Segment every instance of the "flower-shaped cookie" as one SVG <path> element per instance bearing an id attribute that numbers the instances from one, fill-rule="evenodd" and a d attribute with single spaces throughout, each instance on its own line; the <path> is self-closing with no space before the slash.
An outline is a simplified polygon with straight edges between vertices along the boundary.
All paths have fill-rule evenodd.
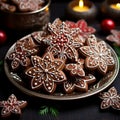
<path id="1" fill-rule="evenodd" d="M 82 19 L 76 22 L 77 23 L 70 21 L 66 21 L 65 23 L 71 28 L 79 28 L 80 30 L 80 34 L 84 37 L 88 37 L 88 35 L 89 35 L 96 32 L 95 28 L 92 27 L 87 25 L 87 22 L 84 20 Z"/>
<path id="2" fill-rule="evenodd" d="M 71 75 L 74 76 L 85 76 L 85 71 L 83 69 L 84 59 L 78 59 L 78 62 L 76 63 L 72 63 L 66 64 L 65 69 L 70 72 Z"/>
<path id="3" fill-rule="evenodd" d="M 93 83 L 97 80 L 96 79 L 92 74 L 89 74 L 83 77 L 78 77 L 70 78 L 70 80 L 65 81 L 64 84 L 64 89 L 66 93 L 71 93 L 76 90 L 82 92 L 87 92 L 88 90 L 88 85 Z"/>
<path id="4" fill-rule="evenodd" d="M 116 44 L 118 46 L 120 46 L 120 31 L 116 30 L 111 30 L 111 32 L 112 34 L 107 36 L 106 38 L 107 40 L 112 42 Z"/>
<path id="5" fill-rule="evenodd" d="M 11 115 L 11 113 L 17 114 L 21 114 L 21 108 L 22 108 L 26 107 L 27 103 L 27 101 L 22 101 L 24 100 L 18 101 L 15 95 L 13 94 L 11 95 L 10 95 L 7 101 L 0 101 L 0 107 L 4 107 L 3 108 L 1 112 L 1 116 L 3 117 L 7 117 Z"/>
<path id="6" fill-rule="evenodd" d="M 19 40 L 16 44 L 14 48 L 14 51 L 9 54 L 8 57 L 9 60 L 12 60 L 11 65 L 12 69 L 15 69 L 19 67 L 19 65 L 26 66 L 28 66 L 30 63 L 30 61 L 28 57 L 29 56 L 33 54 L 37 53 L 36 45 L 34 43 L 31 37 L 29 37 L 22 40 Z"/>
<path id="7" fill-rule="evenodd" d="M 100 97 L 103 101 L 101 103 L 101 107 L 100 105 L 101 109 L 106 109 L 110 107 L 112 107 L 114 109 L 120 110 L 120 95 L 116 93 L 118 92 L 117 91 L 115 87 L 111 87 L 108 91 L 109 92 L 106 92 L 100 93 Z"/>
<path id="8" fill-rule="evenodd" d="M 25 73 L 29 76 L 32 77 L 31 84 L 32 89 L 41 89 L 39 88 L 44 87 L 45 90 L 49 93 L 53 93 L 55 91 L 56 87 L 56 83 L 60 83 L 66 80 L 66 77 L 62 70 L 64 66 L 64 64 L 65 64 L 63 60 L 59 59 L 55 59 L 52 54 L 53 53 L 48 52 L 47 54 L 46 52 L 42 58 L 38 56 L 32 56 L 31 59 L 33 66 L 34 67 L 30 67 Z"/>
<path id="9" fill-rule="evenodd" d="M 112 67 L 113 67 L 115 63 L 114 59 L 111 54 L 111 50 L 109 49 L 104 41 L 101 41 L 97 42 L 97 38 L 93 35 L 90 35 L 87 41 L 88 46 L 86 46 L 80 47 L 80 52 L 84 55 L 86 56 L 85 63 L 86 67 L 93 70 L 98 69 L 101 73 L 105 74 L 109 69 L 107 68 Z"/>

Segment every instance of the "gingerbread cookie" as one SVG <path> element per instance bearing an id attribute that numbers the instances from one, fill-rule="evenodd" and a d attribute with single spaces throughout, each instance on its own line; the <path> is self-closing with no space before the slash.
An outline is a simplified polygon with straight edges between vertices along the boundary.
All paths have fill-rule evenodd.
<path id="1" fill-rule="evenodd" d="M 89 85 L 95 82 L 96 80 L 96 78 L 91 74 L 89 74 L 83 77 L 75 77 L 71 79 L 66 81 L 65 83 L 64 81 L 64 89 L 66 93 L 71 93 L 76 90 L 82 92 L 87 92 L 88 90 L 88 85 Z"/>
<path id="2" fill-rule="evenodd" d="M 32 35 L 30 35 L 26 37 L 21 39 L 22 40 L 17 41 L 19 42 L 20 45 L 21 43 L 21 47 L 22 46 L 24 50 L 28 52 L 28 55 L 33 55 L 37 53 L 38 51 L 38 45 L 36 45 L 32 37 L 30 36 Z M 19 46 L 19 45 L 18 44 L 18 46 Z"/>
<path id="3" fill-rule="evenodd" d="M 22 101 L 17 100 L 16 96 L 13 94 L 11 95 L 10 95 L 7 101 L 0 101 L 0 107 L 4 107 L 3 108 L 1 112 L 1 116 L 3 117 L 7 117 L 11 115 L 12 113 L 15 114 L 19 114 L 20 116 L 21 112 L 21 108 L 22 108 L 26 107 L 27 103 L 27 101 L 20 100 Z"/>
<path id="4" fill-rule="evenodd" d="M 89 69 L 93 70 L 97 69 L 101 72 L 99 73 L 106 74 L 110 67 L 113 67 L 115 63 L 114 59 L 111 54 L 111 50 L 109 49 L 104 41 L 100 41 L 98 42 L 96 37 L 94 36 L 96 35 L 90 35 L 87 40 L 87 45 L 89 46 L 84 46 L 79 48 L 80 52 L 81 53 L 86 56 L 85 63 L 86 67 Z"/>
<path id="5" fill-rule="evenodd" d="M 70 75 L 75 76 L 85 76 L 85 71 L 83 69 L 84 59 L 78 59 L 78 62 L 76 63 L 72 63 L 66 64 L 65 69 L 70 72 Z"/>
<path id="6" fill-rule="evenodd" d="M 120 95 L 116 93 L 118 92 L 117 91 L 115 87 L 111 87 L 108 91 L 109 92 L 101 92 L 99 97 L 103 100 L 101 103 L 100 109 L 101 108 L 102 109 L 106 109 L 110 107 L 112 107 L 114 109 L 120 110 Z"/>
<path id="7" fill-rule="evenodd" d="M 15 12 L 16 10 L 16 6 L 12 5 L 9 4 L 1 0 L 0 1 L 0 10 L 11 12 Z"/>
<path id="8" fill-rule="evenodd" d="M 56 84 L 59 83 L 60 83 L 66 80 L 66 77 L 62 70 L 64 66 L 64 64 L 65 64 L 63 60 L 59 59 L 55 59 L 52 54 L 53 53 L 48 52 L 47 54 L 46 52 L 42 58 L 38 56 L 32 56 L 31 59 L 33 66 L 26 70 L 25 74 L 31 77 L 32 77 L 31 84 L 31 88 L 34 89 L 40 89 L 42 86 L 47 92 L 52 94 L 55 90 L 56 88 Z"/>
<path id="9" fill-rule="evenodd" d="M 87 36 L 96 32 L 95 28 L 92 27 L 87 25 L 87 22 L 84 20 L 82 19 L 76 22 L 77 23 L 70 21 L 66 21 L 66 24 L 71 28 L 79 28 L 79 34 L 84 37 L 86 38 L 89 37 Z"/>
<path id="10" fill-rule="evenodd" d="M 37 51 L 36 46 L 33 41 L 31 37 L 30 36 L 22 40 L 17 41 L 16 45 L 15 43 L 14 51 L 9 54 L 8 57 L 9 60 L 12 60 L 11 65 L 12 69 L 16 69 L 20 66 L 18 65 L 27 66 L 30 64 L 30 59 L 27 57 L 34 54 L 38 52 L 38 49 Z"/>
<path id="11" fill-rule="evenodd" d="M 78 33 L 78 29 L 77 28 L 73 29 L 70 29 L 64 21 L 63 23 L 60 19 L 56 19 L 52 24 L 50 23 L 48 23 L 48 31 L 51 33 L 45 38 L 44 39 L 44 43 L 46 40 L 49 44 L 49 46 L 47 50 L 48 51 L 53 53 L 55 57 L 57 57 L 66 61 L 68 59 L 75 61 L 77 61 L 78 57 L 78 53 L 76 49 L 80 46 L 82 46 L 85 41 L 81 37 Z M 57 24 L 57 28 L 56 26 Z"/>
<path id="12" fill-rule="evenodd" d="M 111 30 L 111 34 L 106 37 L 107 40 L 114 43 L 118 46 L 120 46 L 120 31 L 116 30 Z"/>
<path id="13" fill-rule="evenodd" d="M 11 12 L 29 12 L 38 10 L 43 7 L 43 6 L 45 2 L 44 0 L 0 0 L 0 9 L 3 10 Z"/>
<path id="14" fill-rule="evenodd" d="M 31 34 L 31 35 L 35 41 L 37 41 L 40 45 L 41 43 L 50 44 L 48 43 L 49 39 L 48 41 L 44 39 L 46 38 L 44 37 L 47 37 L 47 35 L 46 31 L 36 31 L 32 33 Z M 44 42 L 44 40 L 45 40 L 45 41 Z"/>
<path id="15" fill-rule="evenodd" d="M 23 12 L 34 11 L 38 10 L 43 3 L 44 3 L 43 0 L 12 0 L 12 2 L 18 6 L 19 10 Z"/>
<path id="16" fill-rule="evenodd" d="M 61 45 L 62 46 L 63 44 L 67 44 L 71 45 L 76 48 L 80 47 L 81 45 L 82 47 L 85 42 L 85 40 L 79 33 L 79 28 L 69 28 L 69 27 L 63 20 L 63 22 L 58 18 L 51 24 L 52 23 L 48 23 L 48 32 L 49 30 L 51 34 L 48 38 L 48 39 L 52 39 L 51 40 L 54 45 L 56 43 Z M 57 29 L 56 27 L 57 25 Z"/>

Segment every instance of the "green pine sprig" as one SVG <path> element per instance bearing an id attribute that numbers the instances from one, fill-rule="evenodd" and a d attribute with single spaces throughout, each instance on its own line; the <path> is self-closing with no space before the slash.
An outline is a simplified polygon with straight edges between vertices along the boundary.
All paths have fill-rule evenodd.
<path id="1" fill-rule="evenodd" d="M 44 115 L 48 114 L 49 110 L 50 109 L 46 106 L 42 106 L 39 112 L 40 115 Z"/>
<path id="2" fill-rule="evenodd" d="M 56 117 L 59 115 L 57 114 L 59 114 L 57 109 L 53 107 L 50 107 L 49 110 L 51 114 L 52 115 Z"/>
<path id="3" fill-rule="evenodd" d="M 59 112 L 58 111 L 56 108 L 49 106 L 41 106 L 41 108 L 39 112 L 40 115 L 44 115 L 51 114 L 53 116 L 57 117 Z"/>

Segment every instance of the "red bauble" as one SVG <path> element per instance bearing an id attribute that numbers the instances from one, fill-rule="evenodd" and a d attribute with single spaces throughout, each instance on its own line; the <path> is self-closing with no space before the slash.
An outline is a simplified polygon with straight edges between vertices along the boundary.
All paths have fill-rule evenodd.
<path id="1" fill-rule="evenodd" d="M 109 31 L 115 28 L 115 22 L 113 20 L 109 19 L 104 19 L 101 23 L 101 27 L 104 32 L 111 32 Z"/>
<path id="2" fill-rule="evenodd" d="M 6 33 L 2 30 L 0 30 L 0 44 L 2 44 L 6 41 L 7 37 Z"/>

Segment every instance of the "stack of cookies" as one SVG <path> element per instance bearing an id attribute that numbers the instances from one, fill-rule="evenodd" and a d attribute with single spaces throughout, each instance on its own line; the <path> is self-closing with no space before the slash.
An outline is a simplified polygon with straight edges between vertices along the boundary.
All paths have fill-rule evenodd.
<path id="1" fill-rule="evenodd" d="M 43 0 L 0 0 L 0 10 L 12 12 L 28 12 L 35 11 L 41 9 L 44 5 L 45 1 Z"/>
<path id="2" fill-rule="evenodd" d="M 100 80 L 100 78 L 107 74 L 108 72 L 114 68 L 115 62 L 110 49 L 104 41 L 100 40 L 94 35 L 95 29 L 87 25 L 87 24 L 84 20 L 80 20 L 76 23 L 69 21 L 62 21 L 58 18 L 52 23 L 48 23 L 45 28 L 41 31 L 37 31 L 32 33 L 26 37 L 19 40 L 15 43 L 14 48 L 7 56 L 7 60 L 10 70 L 18 74 L 22 79 L 26 87 L 33 90 L 33 91 L 37 91 L 41 93 L 52 94 L 59 92 L 57 91 L 67 94 L 71 94 L 75 92 L 83 93 L 84 92 L 88 92 L 90 86 L 93 85 Z"/>

